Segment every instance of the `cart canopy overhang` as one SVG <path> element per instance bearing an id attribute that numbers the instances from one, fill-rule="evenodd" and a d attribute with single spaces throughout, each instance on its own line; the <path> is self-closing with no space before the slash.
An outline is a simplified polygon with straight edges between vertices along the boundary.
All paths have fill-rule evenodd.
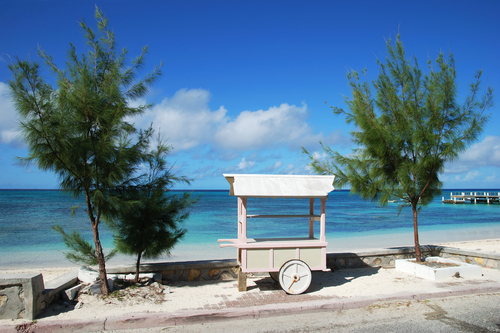
<path id="1" fill-rule="evenodd" d="M 230 195 L 238 197 L 284 198 L 326 198 L 329 192 L 334 191 L 333 183 L 335 176 L 331 175 L 324 176 L 322 175 L 273 175 L 251 174 L 223 174 L 230 185 Z"/>

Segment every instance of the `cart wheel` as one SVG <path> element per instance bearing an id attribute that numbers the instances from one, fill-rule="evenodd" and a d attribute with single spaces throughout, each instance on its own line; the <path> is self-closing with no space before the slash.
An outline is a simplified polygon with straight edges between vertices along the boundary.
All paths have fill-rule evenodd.
<path id="1" fill-rule="evenodd" d="M 310 269 L 308 265 L 302 261 L 298 260 L 290 260 L 284 264 L 281 268 L 279 272 L 279 281 L 280 285 L 285 292 L 289 294 L 300 294 L 307 290 L 310 285 L 312 278 L 312 274 Z"/>
<path id="2" fill-rule="evenodd" d="M 269 272 L 270 277 L 276 282 L 279 283 L 279 272 Z"/>

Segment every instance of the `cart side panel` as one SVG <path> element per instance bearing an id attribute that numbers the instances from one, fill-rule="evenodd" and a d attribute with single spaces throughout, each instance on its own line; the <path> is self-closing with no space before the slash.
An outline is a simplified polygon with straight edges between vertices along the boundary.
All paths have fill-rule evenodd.
<path id="1" fill-rule="evenodd" d="M 247 249 L 246 252 L 246 269 L 255 269 L 268 268 L 270 267 L 269 260 L 270 253 L 270 249 Z"/>
<path id="2" fill-rule="evenodd" d="M 300 260 L 305 262 L 309 267 L 313 267 L 322 266 L 322 248 L 318 247 L 319 248 L 301 248 L 300 251 Z"/>
<path id="3" fill-rule="evenodd" d="M 274 268 L 280 269 L 283 264 L 290 260 L 295 259 L 299 259 L 297 258 L 296 257 L 296 248 L 277 248 L 279 249 L 274 249 Z"/>

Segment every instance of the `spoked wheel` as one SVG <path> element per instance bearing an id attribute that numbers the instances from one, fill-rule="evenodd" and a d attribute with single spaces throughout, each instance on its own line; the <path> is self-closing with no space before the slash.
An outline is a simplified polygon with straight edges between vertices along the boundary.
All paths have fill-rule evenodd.
<path id="1" fill-rule="evenodd" d="M 285 292 L 289 294 L 300 294 L 307 290 L 310 285 L 312 278 L 312 274 L 310 269 L 307 264 L 300 260 L 290 260 L 284 264 L 281 268 L 279 272 L 279 281 L 280 285 Z"/>
<path id="2" fill-rule="evenodd" d="M 270 277 L 276 282 L 279 283 L 279 272 L 269 272 Z"/>

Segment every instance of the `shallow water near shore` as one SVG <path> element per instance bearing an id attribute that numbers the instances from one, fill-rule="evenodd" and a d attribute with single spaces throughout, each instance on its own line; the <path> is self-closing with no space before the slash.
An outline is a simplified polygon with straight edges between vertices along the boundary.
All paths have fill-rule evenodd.
<path id="1" fill-rule="evenodd" d="M 87 239 L 92 240 L 92 231 L 88 217 L 82 206 L 71 217 L 71 207 L 84 204 L 84 199 L 74 199 L 59 191 L 21 190 L 0 190 L 0 268 L 35 267 L 57 267 L 74 265 L 65 259 L 61 251 L 66 250 L 59 234 L 50 228 L 55 224 L 59 224 L 67 230 L 79 230 Z M 348 191 L 333 191 L 327 201 L 327 221 L 326 226 L 328 246 L 328 252 L 348 252 L 374 248 L 383 248 L 413 245 L 413 221 L 410 207 L 405 207 L 398 216 L 398 203 L 391 203 L 386 207 L 380 207 L 375 203 L 364 201 L 358 196 L 350 195 Z M 188 231 L 183 240 L 173 249 L 170 257 L 159 258 L 160 261 L 180 261 L 236 258 L 236 251 L 232 248 L 220 249 L 216 239 L 236 238 L 236 217 L 237 213 L 236 198 L 229 196 L 228 191 L 194 191 L 192 195 L 200 198 L 184 225 Z M 425 244 L 493 238 L 500 238 L 500 204 L 443 204 L 440 197 L 419 212 L 420 243 Z M 307 235 L 308 226 L 307 219 L 274 220 L 270 219 L 251 219 L 248 226 L 248 237 L 290 237 Z M 248 199 L 249 214 L 308 214 L 309 200 L 285 199 Z M 109 250 L 113 245 L 113 233 L 102 224 L 100 234 L 104 248 Z M 125 256 L 117 256 L 108 264 L 131 264 L 135 259 Z M 449 198 L 449 191 L 443 191 L 442 197 Z M 315 211 L 319 213 L 319 200 L 316 200 Z M 171 195 L 181 195 L 181 191 L 171 191 Z M 319 235 L 319 223 L 315 227 L 315 234 Z M 493 193 L 498 190 L 486 190 Z"/>

